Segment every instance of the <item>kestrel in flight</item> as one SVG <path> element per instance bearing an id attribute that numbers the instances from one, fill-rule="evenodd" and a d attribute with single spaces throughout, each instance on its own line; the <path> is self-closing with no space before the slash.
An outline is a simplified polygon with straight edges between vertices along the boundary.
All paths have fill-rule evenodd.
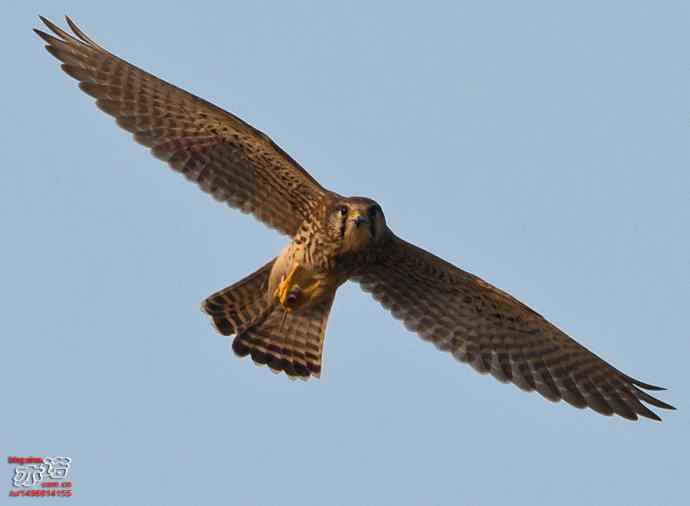
<path id="1" fill-rule="evenodd" d="M 201 306 L 222 335 L 234 335 L 233 352 L 293 377 L 320 376 L 325 328 L 337 288 L 349 279 L 358 283 L 408 328 L 481 373 L 489 373 L 502 382 L 510 382 L 527 391 L 537 391 L 552 402 L 563 399 L 577 408 L 589 407 L 600 413 L 636 420 L 639 416 L 660 420 L 643 402 L 659 408 L 674 409 L 643 390 L 664 390 L 629 377 L 592 353 L 518 300 L 479 278 L 397 237 L 388 227 L 381 207 L 373 200 L 360 197 L 345 197 L 325 189 L 271 139 L 239 118 L 116 57 L 97 44 L 67 18 L 73 36 L 41 16 L 53 35 L 35 29 L 52 55 L 62 62 L 62 70 L 79 82 L 79 88 L 96 99 L 97 106 L 112 117 L 155 155 L 219 200 L 241 210 L 290 237 L 290 241 L 279 255 L 239 282 L 208 297 Z"/>

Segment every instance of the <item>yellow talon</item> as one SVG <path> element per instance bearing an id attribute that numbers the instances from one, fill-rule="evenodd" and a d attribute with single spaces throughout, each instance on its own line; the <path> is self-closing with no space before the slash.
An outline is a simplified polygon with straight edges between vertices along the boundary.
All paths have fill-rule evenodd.
<path id="1" fill-rule="evenodd" d="M 306 296 L 307 299 L 312 299 L 316 294 L 321 286 L 321 281 L 317 280 L 308 287 L 301 290 L 302 294 Z"/>
<path id="2" fill-rule="evenodd" d="M 293 279 L 296 273 L 299 268 L 299 264 L 295 263 L 287 275 L 282 279 L 277 288 L 273 296 L 287 309 L 288 309 L 287 301 L 289 293 L 292 287 L 293 283 Z"/>
<path id="3" fill-rule="evenodd" d="M 274 296 L 283 307 L 289 312 L 300 307 L 313 298 L 319 295 L 322 284 L 319 280 L 314 281 L 303 289 L 299 283 L 305 284 L 309 281 L 311 281 L 309 272 L 301 268 L 299 264 L 295 263 L 291 268 L 287 275 L 283 278 L 274 292 Z"/>

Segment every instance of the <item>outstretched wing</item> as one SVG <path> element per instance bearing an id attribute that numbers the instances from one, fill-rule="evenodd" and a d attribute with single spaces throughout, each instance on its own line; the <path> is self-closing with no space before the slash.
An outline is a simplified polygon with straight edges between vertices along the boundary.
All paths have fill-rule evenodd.
<path id="1" fill-rule="evenodd" d="M 663 390 L 625 375 L 589 351 L 515 298 L 480 279 L 411 244 L 396 238 L 392 242 L 388 256 L 353 279 L 410 329 L 442 350 L 452 353 L 458 360 L 470 363 L 479 373 L 490 373 L 501 382 L 510 381 L 526 391 L 536 390 L 544 397 L 553 401 L 565 400 L 578 408 L 589 407 L 605 415 L 616 414 L 635 421 L 638 415 L 661 420 L 640 401 L 662 408 L 675 409 L 641 390 Z"/>
<path id="2" fill-rule="evenodd" d="M 67 17 L 67 21 L 75 36 L 70 35 L 45 18 L 40 18 L 56 37 L 35 29 L 38 35 L 47 42 L 46 49 L 61 62 L 65 72 L 79 81 L 79 87 L 97 100 L 99 108 L 114 117 L 120 126 L 134 134 L 135 140 L 151 149 L 152 153 L 219 200 L 254 216 L 268 225 L 292 236 L 327 192 L 295 161 L 265 135 L 235 116 L 204 100 L 151 75 L 106 51 L 87 36 Z"/>

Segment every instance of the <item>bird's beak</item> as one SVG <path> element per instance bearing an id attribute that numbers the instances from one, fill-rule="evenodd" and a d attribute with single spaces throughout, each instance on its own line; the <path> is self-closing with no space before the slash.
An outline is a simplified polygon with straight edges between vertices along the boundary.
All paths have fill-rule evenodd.
<path id="1" fill-rule="evenodd" d="M 353 211 L 351 214 L 350 219 L 354 224 L 357 227 L 365 223 L 368 223 L 369 220 L 367 216 L 358 211 Z"/>

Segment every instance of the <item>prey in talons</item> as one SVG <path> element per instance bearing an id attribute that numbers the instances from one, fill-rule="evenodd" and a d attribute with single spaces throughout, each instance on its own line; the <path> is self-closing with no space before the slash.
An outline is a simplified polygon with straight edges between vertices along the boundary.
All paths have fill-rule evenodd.
<path id="1" fill-rule="evenodd" d="M 320 279 L 314 279 L 313 274 L 296 262 L 290 270 L 287 275 L 282 278 L 278 286 L 274 292 L 274 297 L 278 302 L 287 312 L 291 312 L 300 308 L 306 304 L 322 295 L 324 285 Z"/>

